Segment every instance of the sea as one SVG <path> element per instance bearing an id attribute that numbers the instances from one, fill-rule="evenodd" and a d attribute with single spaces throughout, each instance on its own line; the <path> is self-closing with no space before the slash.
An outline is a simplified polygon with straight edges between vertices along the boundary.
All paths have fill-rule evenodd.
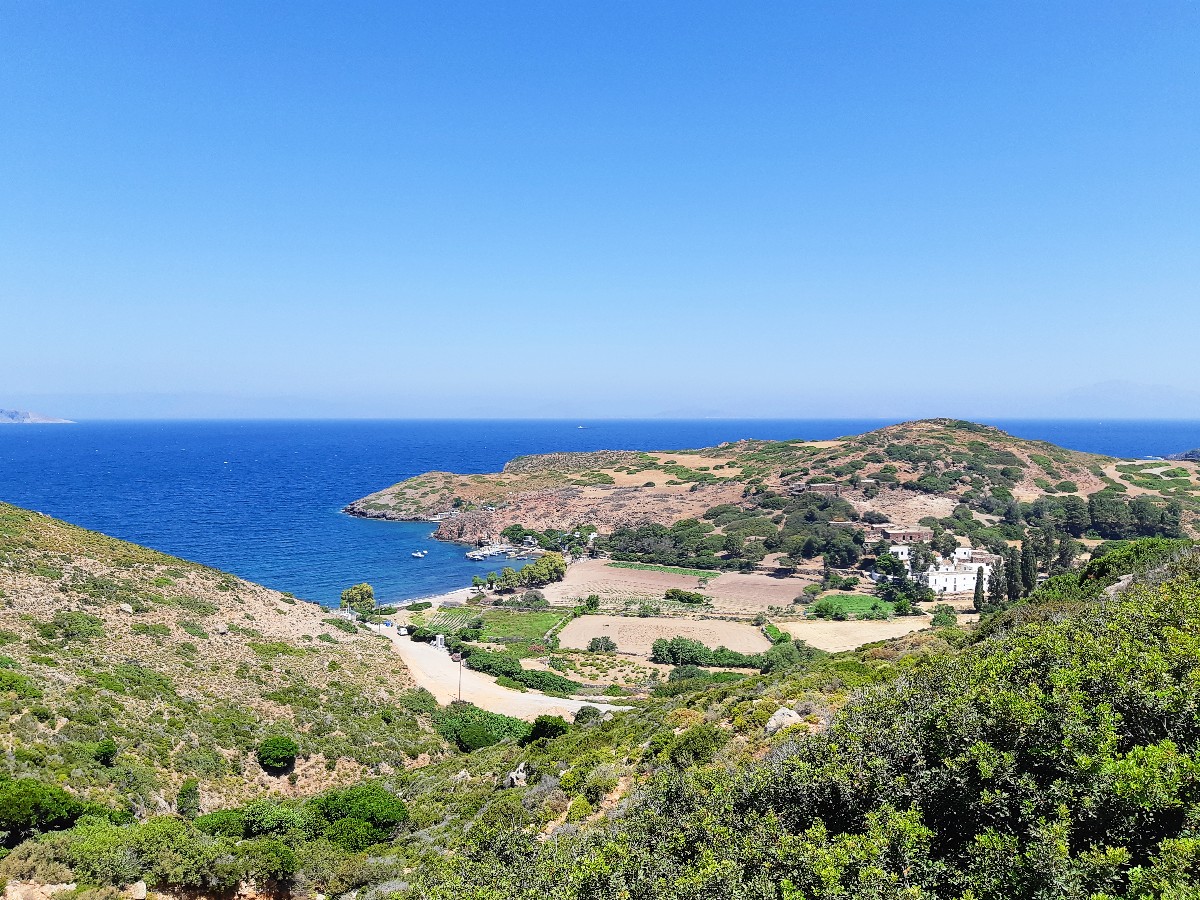
<path id="1" fill-rule="evenodd" d="M 891 423 L 885 420 L 653 420 L 201 421 L 94 421 L 68 425 L 0 425 L 0 499 L 222 570 L 326 605 L 335 605 L 345 586 L 369 581 L 383 602 L 417 598 L 462 587 L 498 564 L 466 560 L 463 546 L 432 540 L 433 525 L 357 519 L 342 512 L 346 503 L 429 469 L 471 473 L 498 471 L 512 457 L 525 454 L 606 449 L 663 450 L 703 447 L 740 439 L 825 439 L 864 432 Z M 1200 422 L 1172 421 L 994 420 L 987 422 L 1019 436 L 1118 457 L 1154 457 L 1200 447 Z"/>

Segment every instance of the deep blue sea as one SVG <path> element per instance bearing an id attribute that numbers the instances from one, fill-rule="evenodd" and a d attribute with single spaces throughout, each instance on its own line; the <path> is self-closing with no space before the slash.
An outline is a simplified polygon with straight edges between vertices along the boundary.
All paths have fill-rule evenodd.
<path id="1" fill-rule="evenodd" d="M 682 449 L 741 439 L 829 438 L 882 427 L 884 420 L 351 421 L 88 422 L 62 426 L 0 426 L 0 499 L 209 565 L 321 603 L 336 603 L 341 590 L 354 582 L 369 581 L 383 601 L 418 597 L 463 586 L 490 566 L 465 560 L 463 547 L 430 540 L 431 524 L 360 520 L 339 512 L 347 502 L 432 468 L 466 473 L 495 471 L 515 455 L 556 451 L 611 449 Z M 1077 449 L 1128 457 L 1162 455 L 1200 446 L 1200 422 L 992 421 L 1012 433 Z M 423 560 L 410 556 L 414 549 L 429 549 Z"/>

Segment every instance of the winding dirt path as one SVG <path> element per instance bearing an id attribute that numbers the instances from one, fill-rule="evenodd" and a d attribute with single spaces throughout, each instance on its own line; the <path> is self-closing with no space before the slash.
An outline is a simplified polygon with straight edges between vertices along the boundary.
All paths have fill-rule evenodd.
<path id="1" fill-rule="evenodd" d="M 521 692 L 501 687 L 490 677 L 463 667 L 451 658 L 449 653 L 427 644 L 397 635 L 394 627 L 379 626 L 374 630 L 391 640 L 394 651 L 400 655 L 417 685 L 430 691 L 440 704 L 444 704 L 459 699 L 459 679 L 461 673 L 461 699 L 484 709 L 530 721 L 543 714 L 571 717 L 583 706 L 592 706 L 604 711 L 615 711 L 630 708 L 606 703 L 552 697 L 533 690 Z"/>

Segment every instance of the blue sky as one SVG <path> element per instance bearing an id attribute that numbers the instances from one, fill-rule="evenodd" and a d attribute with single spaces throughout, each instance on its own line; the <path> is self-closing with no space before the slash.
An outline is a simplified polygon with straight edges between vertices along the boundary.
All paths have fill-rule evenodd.
<path id="1" fill-rule="evenodd" d="M 1196 354 L 1200 298 L 1200 7 L 1193 3 L 191 3 L 11 2 L 0 5 L 0 348 L 0 404 L 72 416 L 645 416 L 1200 415 Z"/>

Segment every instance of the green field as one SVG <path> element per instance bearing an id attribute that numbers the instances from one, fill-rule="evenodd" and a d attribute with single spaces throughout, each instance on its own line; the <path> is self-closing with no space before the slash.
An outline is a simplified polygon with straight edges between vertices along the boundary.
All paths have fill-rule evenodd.
<path id="1" fill-rule="evenodd" d="M 481 609 L 469 608 L 441 609 L 427 619 L 425 626 L 435 631 L 441 629 L 452 631 L 464 627 L 476 618 L 483 618 L 483 627 L 480 640 L 487 642 L 512 643 L 541 641 L 545 634 L 565 617 L 560 611 L 527 611 L 504 609 Z"/>
<path id="2" fill-rule="evenodd" d="M 638 570 L 661 572 L 695 578 L 710 579 L 721 574 L 720 570 L 702 570 L 661 565 L 626 562 L 610 562 L 606 564 L 610 567 Z"/>
<path id="3" fill-rule="evenodd" d="M 874 596 L 855 594 L 843 594 L 833 593 L 821 597 L 809 606 L 808 618 L 817 618 L 811 611 L 817 604 L 826 602 L 834 604 L 849 616 L 855 618 L 860 618 L 868 612 L 877 604 L 883 606 L 888 613 L 892 613 L 892 605 Z"/>

